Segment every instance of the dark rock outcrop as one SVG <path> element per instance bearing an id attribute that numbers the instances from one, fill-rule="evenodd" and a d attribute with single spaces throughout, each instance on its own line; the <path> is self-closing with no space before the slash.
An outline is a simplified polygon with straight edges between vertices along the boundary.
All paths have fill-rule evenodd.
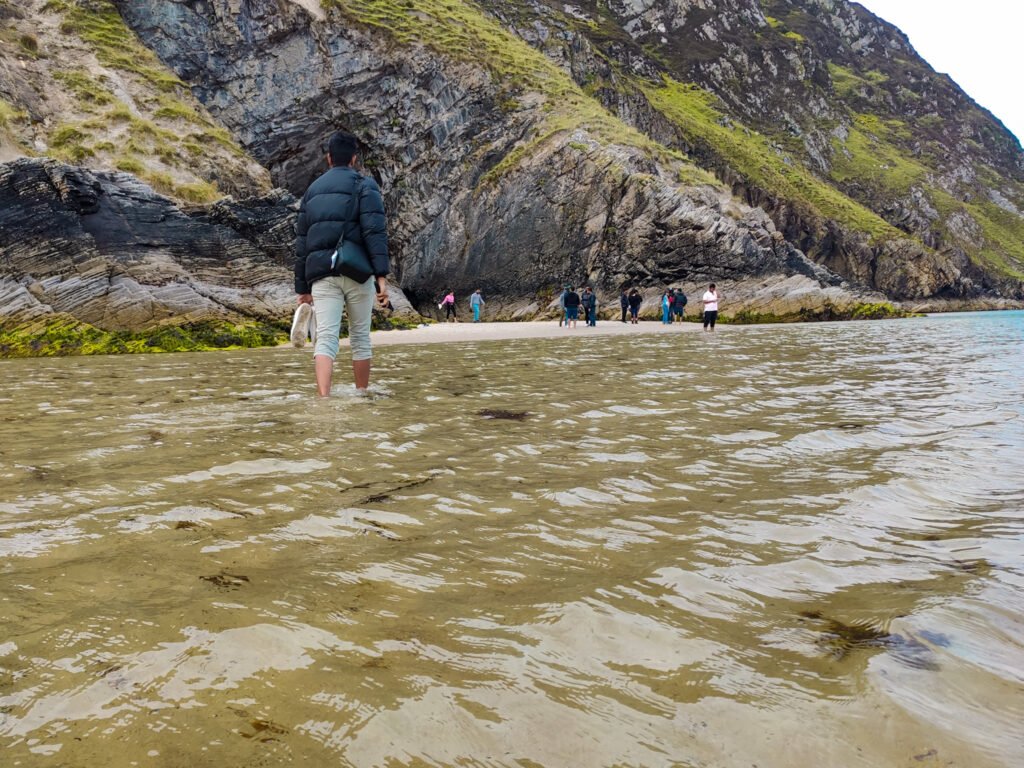
<path id="1" fill-rule="evenodd" d="M 186 211 L 125 173 L 96 173 L 46 160 L 22 160 L 0 166 L 0 316 L 4 325 L 30 327 L 56 313 L 107 330 L 140 330 L 170 323 L 250 319 L 283 320 L 294 303 L 290 288 L 289 269 L 295 198 L 283 191 L 242 204 L 226 202 Z"/>

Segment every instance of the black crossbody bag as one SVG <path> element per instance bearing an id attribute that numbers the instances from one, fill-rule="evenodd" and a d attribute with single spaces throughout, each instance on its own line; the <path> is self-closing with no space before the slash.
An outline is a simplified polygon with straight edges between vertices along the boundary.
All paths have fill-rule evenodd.
<path id="1" fill-rule="evenodd" d="M 343 224 L 343 231 L 335 250 L 329 254 L 321 252 L 307 255 L 305 266 L 305 280 L 310 284 L 323 277 L 340 275 L 345 276 L 359 283 L 364 283 L 374 274 L 368 255 L 363 245 L 347 237 L 348 228 L 357 221 L 358 213 L 356 206 L 362 189 L 363 181 L 361 176 L 351 195 Z M 357 216 L 352 216 L 355 208 Z"/>

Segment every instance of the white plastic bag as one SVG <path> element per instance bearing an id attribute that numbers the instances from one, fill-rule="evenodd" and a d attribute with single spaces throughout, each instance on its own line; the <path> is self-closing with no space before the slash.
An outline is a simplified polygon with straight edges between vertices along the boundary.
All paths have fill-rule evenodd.
<path id="1" fill-rule="evenodd" d="M 315 310 L 312 304 L 302 303 L 296 308 L 290 333 L 290 339 L 293 346 L 297 348 L 302 348 L 308 340 L 316 343 L 316 325 Z"/>

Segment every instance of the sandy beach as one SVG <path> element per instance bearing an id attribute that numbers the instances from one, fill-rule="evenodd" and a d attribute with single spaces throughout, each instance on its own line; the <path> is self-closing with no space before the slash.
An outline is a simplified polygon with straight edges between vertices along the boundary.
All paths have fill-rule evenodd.
<path id="1" fill-rule="evenodd" d="M 595 327 L 587 327 L 581 321 L 575 329 L 560 328 L 556 320 L 551 321 L 458 323 L 435 323 L 408 330 L 375 331 L 371 334 L 372 344 L 376 346 L 462 342 L 496 341 L 516 339 L 603 336 L 616 336 L 657 333 L 672 334 L 702 332 L 702 326 L 697 323 L 687 322 L 665 325 L 658 321 L 642 321 L 636 325 L 614 321 L 599 321 Z M 342 341 L 343 346 L 348 343 L 347 339 Z"/>

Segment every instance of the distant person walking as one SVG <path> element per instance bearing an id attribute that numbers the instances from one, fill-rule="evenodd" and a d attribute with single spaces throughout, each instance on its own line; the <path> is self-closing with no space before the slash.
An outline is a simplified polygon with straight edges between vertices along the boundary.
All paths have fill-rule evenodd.
<path id="1" fill-rule="evenodd" d="M 565 322 L 566 328 L 571 327 L 575 329 L 578 321 L 579 309 L 581 302 L 581 296 L 575 291 L 573 287 L 569 287 L 564 297 L 565 313 L 566 317 Z"/>
<path id="2" fill-rule="evenodd" d="M 704 313 L 703 320 L 703 327 L 705 331 L 709 330 L 714 331 L 718 313 L 720 296 L 714 283 L 712 283 L 702 297 Z"/>
<path id="3" fill-rule="evenodd" d="M 642 297 L 636 288 L 633 288 L 628 297 L 629 310 L 630 312 L 631 324 L 637 324 L 639 310 L 642 303 Z"/>
<path id="4" fill-rule="evenodd" d="M 666 290 L 661 297 L 662 317 L 663 324 L 670 324 L 672 321 L 672 305 L 674 297 L 670 290 Z"/>
<path id="5" fill-rule="evenodd" d="M 622 324 L 627 322 L 627 315 L 629 308 L 629 299 L 627 291 L 623 288 L 620 293 L 621 320 Z"/>
<path id="6" fill-rule="evenodd" d="M 676 289 L 674 295 L 674 301 L 672 307 L 676 322 L 683 322 L 685 307 L 688 302 L 689 301 L 681 289 Z"/>
<path id="7" fill-rule="evenodd" d="M 473 312 L 473 323 L 479 323 L 482 309 L 485 303 L 479 288 L 470 296 L 470 305 Z"/>
<path id="8" fill-rule="evenodd" d="M 318 395 L 328 397 L 331 390 L 334 362 L 338 352 L 342 313 L 347 313 L 353 375 L 356 389 L 364 393 L 369 385 L 372 355 L 370 332 L 374 296 L 383 307 L 388 301 L 387 277 L 389 265 L 386 219 L 381 193 L 375 180 L 357 172 L 358 142 L 354 135 L 338 131 L 329 138 L 326 161 L 329 169 L 310 185 L 302 199 L 296 224 L 294 286 L 299 304 L 315 304 L 317 335 L 314 350 L 314 366 Z M 361 246 L 368 263 L 360 265 L 370 273 L 360 279 L 346 275 L 344 262 L 336 274 L 336 256 L 342 237 L 353 246 Z M 350 266 L 346 269 L 353 274 L 365 273 Z"/>
<path id="9" fill-rule="evenodd" d="M 592 327 L 596 327 L 597 305 L 596 294 L 593 293 L 591 288 L 587 285 L 581 298 L 585 314 L 586 325 Z"/>
<path id="10" fill-rule="evenodd" d="M 439 308 L 444 308 L 446 321 L 451 322 L 458 322 L 455 298 L 453 291 L 448 291 L 439 306 Z"/>

